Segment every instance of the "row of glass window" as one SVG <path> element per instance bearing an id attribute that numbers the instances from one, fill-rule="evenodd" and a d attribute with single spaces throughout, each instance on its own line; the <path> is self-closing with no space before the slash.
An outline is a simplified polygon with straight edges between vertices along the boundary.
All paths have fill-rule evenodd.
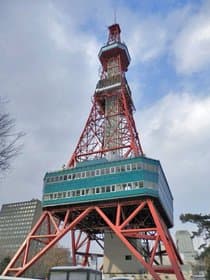
<path id="1" fill-rule="evenodd" d="M 137 163 L 135 163 L 118 166 L 109 167 L 100 169 L 83 171 L 84 172 L 80 172 L 57 176 L 48 177 L 46 180 L 46 183 L 53 183 L 59 181 L 72 180 L 76 179 L 92 177 L 97 176 L 105 175 L 123 172 L 127 172 L 135 170 L 140 170 L 142 169 L 154 172 L 157 172 L 157 166 L 155 165 L 147 164 L 139 162 Z"/>
<path id="2" fill-rule="evenodd" d="M 55 192 L 47 194 L 44 195 L 43 199 L 44 201 L 51 200 L 66 198 L 73 197 L 92 195 L 110 192 L 120 191 L 124 191 L 129 190 L 136 189 L 144 187 L 144 185 L 143 181 L 137 181 L 135 182 L 131 182 L 127 183 L 119 184 L 104 186 L 97 187 L 91 188 L 82 189 L 67 191 L 59 192 Z"/>
<path id="3" fill-rule="evenodd" d="M 14 240 L 16 240 L 18 236 L 18 238 L 19 238 L 23 236 L 27 235 L 27 233 L 28 233 L 30 229 L 28 231 L 24 230 L 13 230 L 11 234 L 7 233 L 6 235 L 6 233 L 2 233 L 2 234 L 1 238 L 4 239 L 11 239 L 11 241 Z"/>
<path id="4" fill-rule="evenodd" d="M 16 207 L 17 208 L 19 209 L 32 208 L 36 207 L 37 202 L 35 200 L 34 202 L 28 201 L 30 202 L 17 203 L 13 203 L 5 205 L 4 208 L 12 208 L 12 209 Z"/>
<path id="5" fill-rule="evenodd" d="M 14 249 L 19 248 L 20 244 L 1 244 L 1 249 L 4 249 L 2 248 L 7 249 L 13 249 L 16 250 Z"/>
<path id="6" fill-rule="evenodd" d="M 0 220 L 0 229 L 1 231 L 5 229 L 16 227 L 26 226 L 30 226 L 32 222 L 32 220 L 18 219 L 20 218 L 15 219 L 11 219 L 11 218 L 5 221 L 6 220 Z"/>
<path id="7" fill-rule="evenodd" d="M 9 215 L 5 215 L 0 217 L 0 221 L 4 219 L 6 220 L 13 219 L 11 220 L 16 221 L 18 218 L 18 222 L 20 220 L 32 220 L 32 219 L 34 215 L 34 213 L 30 213 L 22 215 L 18 213 L 15 214 L 15 212 L 12 216 L 11 214 Z"/>
<path id="8" fill-rule="evenodd" d="M 13 209 L 13 211 L 5 211 L 1 214 L 5 216 L 9 216 L 13 215 L 12 216 L 16 215 L 17 217 L 17 215 L 22 216 L 30 216 L 34 214 L 36 212 L 33 210 L 23 210 L 25 211 L 21 210 L 19 211 L 18 209 L 16 210 Z"/>

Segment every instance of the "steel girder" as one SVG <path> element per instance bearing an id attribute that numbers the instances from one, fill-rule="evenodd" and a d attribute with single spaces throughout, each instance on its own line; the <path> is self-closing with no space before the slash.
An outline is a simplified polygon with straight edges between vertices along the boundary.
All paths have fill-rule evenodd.
<path id="1" fill-rule="evenodd" d="M 168 230 L 157 210 L 154 201 L 150 199 L 142 199 L 133 201 L 125 201 L 105 203 L 95 206 L 88 206 L 68 207 L 61 209 L 54 209 L 50 211 L 45 211 L 3 273 L 3 275 L 9 275 L 20 276 L 44 254 L 48 250 L 56 243 L 67 233 L 71 233 L 73 264 L 77 264 L 77 255 L 83 255 L 82 265 L 88 266 L 88 259 L 91 255 L 90 248 L 91 241 L 96 240 L 99 234 L 103 234 L 105 229 L 113 232 L 136 258 L 143 267 L 152 275 L 154 279 L 160 280 L 160 273 L 170 273 L 175 274 L 178 280 L 183 280 L 184 278 L 180 268 L 181 260 Z M 32 255 L 30 251 L 31 245 L 35 241 L 42 244 L 39 251 Z M 138 240 L 143 246 L 137 249 L 131 242 L 132 238 Z M 165 265 L 162 260 L 167 257 L 169 265 Z M 81 248 L 85 248 L 82 254 L 80 251 Z M 104 247 L 98 242 L 102 248 Z M 75 234 L 77 230 L 79 233 Z"/>
<path id="2" fill-rule="evenodd" d="M 131 98 L 128 94 L 122 80 L 122 85 L 120 89 L 112 92 L 105 92 L 98 97 L 95 93 L 93 101 L 93 105 L 84 129 L 79 139 L 78 143 L 74 152 L 68 164 L 68 167 L 72 167 L 76 165 L 76 162 L 98 157 L 96 158 L 100 158 L 104 156 L 107 152 L 114 151 L 119 151 L 122 153 L 122 157 L 126 158 L 133 154 L 133 156 L 138 156 L 143 155 L 143 151 L 141 146 L 132 113 L 132 102 Z M 117 134 L 119 138 L 119 144 L 114 147 L 106 147 L 105 142 L 105 123 L 115 115 L 110 110 L 109 115 L 105 116 L 105 113 L 101 107 L 102 100 L 108 99 L 112 97 L 113 95 L 117 98 L 120 108 L 117 114 L 119 118 L 118 123 L 116 127 L 117 131 L 113 131 L 108 140 L 109 143 L 113 143 Z"/>

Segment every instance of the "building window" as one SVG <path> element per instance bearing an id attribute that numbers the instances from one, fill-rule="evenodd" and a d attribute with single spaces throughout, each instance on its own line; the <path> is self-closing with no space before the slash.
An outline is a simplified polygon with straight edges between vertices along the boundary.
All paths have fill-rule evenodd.
<path id="1" fill-rule="evenodd" d="M 131 261 L 132 259 L 132 255 L 125 255 L 125 260 L 127 261 Z"/>
<path id="2" fill-rule="evenodd" d="M 115 168 L 113 167 L 111 167 L 111 173 L 115 173 Z"/>

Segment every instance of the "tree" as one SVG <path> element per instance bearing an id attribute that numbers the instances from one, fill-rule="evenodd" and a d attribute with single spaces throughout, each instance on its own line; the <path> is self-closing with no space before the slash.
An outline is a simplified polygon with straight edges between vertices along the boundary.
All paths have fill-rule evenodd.
<path id="1" fill-rule="evenodd" d="M 193 231 L 193 236 L 191 237 L 202 237 L 207 245 L 210 240 L 210 215 L 194 214 L 186 213 L 188 214 L 182 214 L 180 215 L 180 219 L 183 223 L 190 222 L 196 225 L 197 227 L 197 231 Z"/>
<path id="2" fill-rule="evenodd" d="M 0 109 L 1 107 L 0 114 L 0 171 L 4 171 L 8 169 L 9 169 L 11 162 L 12 159 L 18 154 L 20 150 L 22 145 L 19 142 L 20 138 L 23 136 L 23 132 L 15 132 L 15 121 L 14 119 L 10 117 L 9 113 L 4 112 L 3 107 L 3 103 L 0 97 Z"/>
<path id="3" fill-rule="evenodd" d="M 199 259 L 204 261 L 206 269 L 206 279 L 210 279 L 210 215 L 194 214 L 186 213 L 188 214 L 182 214 L 180 215 L 180 219 L 183 223 L 190 222 L 196 225 L 197 226 L 197 230 L 192 232 L 192 238 L 196 237 L 200 237 L 202 238 L 204 242 L 200 247 L 199 249 L 203 249 L 199 257 Z"/>
<path id="4" fill-rule="evenodd" d="M 36 262 L 34 264 L 25 274 L 24 276 L 29 277 L 33 277 L 43 278 L 43 279 L 47 278 L 50 268 L 54 266 L 61 266 L 70 265 L 70 251 L 67 249 L 58 244 L 53 247 L 46 253 Z"/>

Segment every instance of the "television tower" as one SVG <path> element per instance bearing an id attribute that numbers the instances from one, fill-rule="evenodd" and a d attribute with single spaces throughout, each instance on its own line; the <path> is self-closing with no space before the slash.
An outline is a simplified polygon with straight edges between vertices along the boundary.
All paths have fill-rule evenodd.
<path id="1" fill-rule="evenodd" d="M 43 214 L 3 273 L 3 275 L 11 275 L 20 276 L 37 260 L 64 236 L 68 231 L 71 236 L 71 250 L 73 258 L 73 264 L 77 265 L 77 255 L 83 256 L 82 265 L 86 266 L 91 255 L 90 249 L 92 241 L 96 242 L 102 249 L 104 248 L 103 239 L 105 232 L 109 231 L 117 237 L 142 267 L 156 280 L 161 280 L 160 274 L 174 274 L 180 280 L 184 279 L 180 266 L 182 262 L 171 237 L 169 230 L 173 225 L 173 198 L 163 171 L 159 161 L 145 157 L 139 139 L 133 116 L 134 108 L 131 93 L 125 74 L 130 63 L 130 57 L 127 47 L 121 40 L 120 34 L 121 30 L 119 24 L 115 23 L 108 28 L 109 32 L 107 42 L 100 50 L 98 55 L 102 66 L 102 71 L 93 96 L 92 108 L 84 128 L 72 156 L 69 161 L 66 169 L 46 173 L 44 180 L 43 197 Z M 41 244 L 39 252 L 32 254 L 29 249 L 34 241 Z M 168 265 L 164 264 L 164 257 L 168 257 Z"/>

